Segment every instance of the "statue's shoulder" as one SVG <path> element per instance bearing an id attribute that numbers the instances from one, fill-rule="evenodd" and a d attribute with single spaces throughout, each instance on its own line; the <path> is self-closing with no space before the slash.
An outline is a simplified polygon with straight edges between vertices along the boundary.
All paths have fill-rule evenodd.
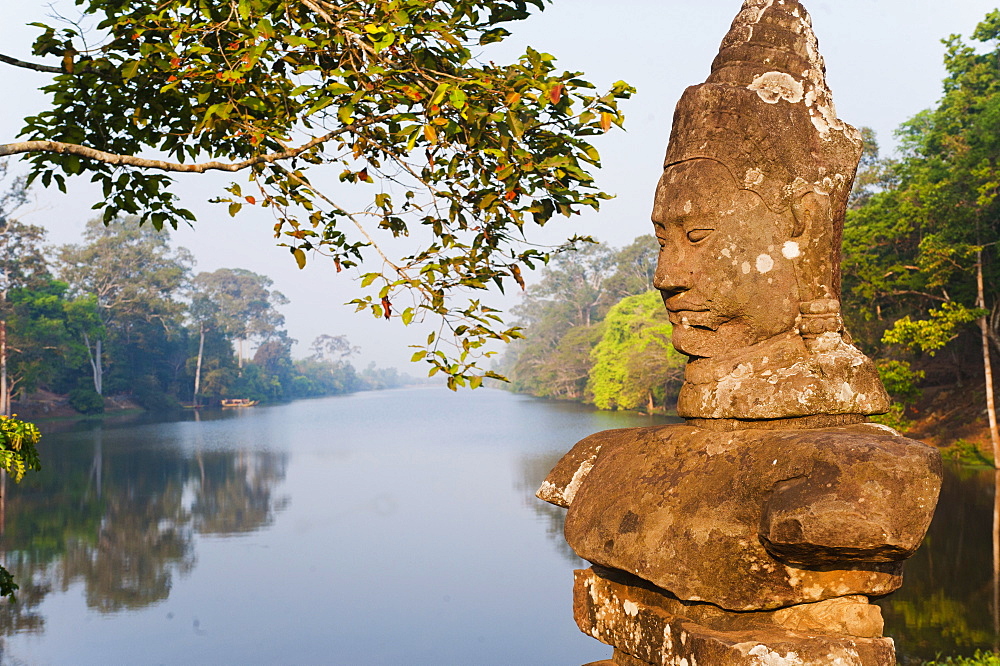
<path id="1" fill-rule="evenodd" d="M 599 459 L 622 447 L 635 443 L 640 440 L 659 440 L 668 441 L 677 436 L 689 433 L 697 429 L 683 424 L 670 424 L 658 426 L 629 428 L 608 430 L 597 432 L 577 442 L 560 460 L 543 482 L 536 494 L 538 498 L 555 505 L 568 508 L 580 487 Z"/>

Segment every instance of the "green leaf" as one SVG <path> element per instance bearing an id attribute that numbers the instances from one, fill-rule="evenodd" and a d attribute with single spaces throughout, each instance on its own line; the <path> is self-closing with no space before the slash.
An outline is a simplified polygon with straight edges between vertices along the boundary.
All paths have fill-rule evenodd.
<path id="1" fill-rule="evenodd" d="M 136 76 L 140 64 L 140 60 L 131 60 L 124 65 L 121 69 L 121 73 L 124 80 L 128 81 Z"/>
<path id="2" fill-rule="evenodd" d="M 441 82 L 436 88 L 429 101 L 429 105 L 439 105 L 447 93 L 451 85 L 445 82 Z"/>

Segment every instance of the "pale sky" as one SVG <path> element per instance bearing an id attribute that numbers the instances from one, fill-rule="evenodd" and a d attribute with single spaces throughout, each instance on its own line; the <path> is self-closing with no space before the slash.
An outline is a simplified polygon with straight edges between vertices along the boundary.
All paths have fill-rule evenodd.
<path id="1" fill-rule="evenodd" d="M 524 22 L 507 26 L 515 34 L 488 57 L 498 62 L 515 57 L 528 45 L 557 56 L 557 68 L 584 72 L 600 89 L 621 78 L 638 88 L 638 94 L 624 104 L 627 132 L 613 131 L 597 143 L 605 162 L 597 182 L 618 197 L 597 213 L 553 221 L 534 241 L 554 243 L 575 233 L 592 235 L 617 247 L 651 231 L 649 220 L 653 192 L 670 129 L 673 108 L 685 87 L 704 81 L 720 43 L 742 3 L 738 0 L 556 0 L 547 10 Z M 812 16 L 840 117 L 855 126 L 870 126 L 876 130 L 885 152 L 893 146 L 892 132 L 901 123 L 940 98 L 944 48 L 940 40 L 955 33 L 968 36 L 983 17 L 998 6 L 989 0 L 803 0 Z M 242 214 L 231 220 L 222 207 L 207 203 L 230 179 L 188 175 L 178 181 L 177 195 L 200 217 L 194 229 L 182 229 L 173 235 L 175 242 L 192 250 L 198 260 L 197 271 L 237 266 L 268 275 L 292 302 L 283 308 L 290 335 L 301 342 L 296 351 L 303 356 L 310 341 L 320 334 L 345 334 L 363 350 L 358 366 L 371 360 L 422 376 L 424 367 L 407 363 L 412 351 L 406 346 L 420 341 L 424 334 L 404 328 L 399 321 L 377 321 L 342 304 L 357 295 L 353 275 L 336 273 L 319 258 L 300 272 L 286 249 L 274 247 L 269 216 Z M 23 220 L 47 228 L 52 243 L 76 242 L 98 194 L 85 177 L 72 182 L 68 195 L 36 188 L 33 203 L 22 212 Z M 71 1 L 0 0 L 0 53 L 29 60 L 29 46 L 37 31 L 25 24 L 45 20 L 51 6 L 69 15 L 74 7 Z M 6 98 L 0 108 L 0 142 L 13 141 L 24 117 L 44 109 L 44 98 L 37 90 L 47 75 L 0 65 L 0 79 Z M 517 300 L 497 296 L 492 302 L 506 308 Z"/>

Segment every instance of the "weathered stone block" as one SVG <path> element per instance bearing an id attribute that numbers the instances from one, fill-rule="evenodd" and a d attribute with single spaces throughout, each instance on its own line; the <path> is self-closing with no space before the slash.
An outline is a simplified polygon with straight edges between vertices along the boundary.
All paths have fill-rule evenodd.
<path id="1" fill-rule="evenodd" d="M 888 638 L 839 635 L 829 632 L 849 625 L 857 633 L 873 633 L 881 623 L 872 623 L 870 614 L 855 612 L 865 605 L 857 600 L 845 600 L 841 603 L 821 602 L 822 608 L 792 608 L 773 613 L 736 613 L 685 604 L 648 586 L 624 584 L 592 570 L 576 571 L 574 591 L 574 616 L 582 631 L 617 649 L 612 664 L 619 666 L 675 665 L 734 666 L 889 666 L 895 664 L 893 642 Z M 791 630 L 785 622 L 801 628 L 800 619 L 814 625 L 825 617 L 832 619 L 826 632 L 815 630 Z M 682 615 L 678 611 L 700 614 L 701 622 Z"/>
<path id="2" fill-rule="evenodd" d="M 553 470 L 538 495 L 569 507 L 566 524 L 566 540 L 582 558 L 603 566 L 636 574 L 684 600 L 709 602 L 736 611 L 767 610 L 851 595 L 879 596 L 891 592 L 901 585 L 901 560 L 918 548 L 931 519 L 941 485 L 941 461 L 937 450 L 871 423 L 852 426 L 792 431 L 747 430 L 722 433 L 681 425 L 611 431 L 581 441 Z"/>

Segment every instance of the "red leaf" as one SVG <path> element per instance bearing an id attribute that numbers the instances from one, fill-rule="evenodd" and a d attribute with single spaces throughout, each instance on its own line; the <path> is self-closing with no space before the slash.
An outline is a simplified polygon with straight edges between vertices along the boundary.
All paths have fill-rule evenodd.
<path id="1" fill-rule="evenodd" d="M 255 205 L 256 202 L 255 197 L 251 196 L 246 196 L 245 198 L 246 202 L 250 204 L 251 205 Z"/>
<path id="2" fill-rule="evenodd" d="M 557 104 L 561 97 L 564 85 L 560 83 L 555 85 L 550 91 L 550 99 L 553 104 Z"/>
<path id="3" fill-rule="evenodd" d="M 384 312 L 385 319 L 390 319 L 391 315 L 391 303 L 387 297 L 383 297 L 381 300 L 381 304 L 383 308 Z"/>
<path id="4" fill-rule="evenodd" d="M 516 190 L 511 190 L 506 193 L 505 198 L 508 201 L 512 201 L 518 196 Z"/>
<path id="5" fill-rule="evenodd" d="M 336 271 L 339 273 L 342 271 L 342 266 L 339 258 L 335 258 L 334 262 L 335 262 Z"/>

